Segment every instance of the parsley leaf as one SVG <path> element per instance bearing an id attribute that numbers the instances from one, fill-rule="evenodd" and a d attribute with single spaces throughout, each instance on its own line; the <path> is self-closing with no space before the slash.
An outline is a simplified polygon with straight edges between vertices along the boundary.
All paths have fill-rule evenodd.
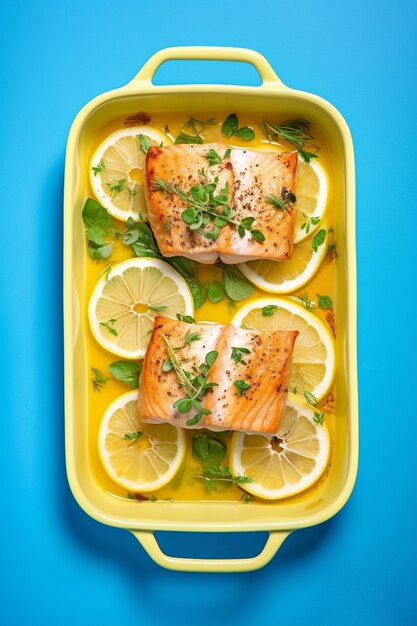
<path id="1" fill-rule="evenodd" d="M 266 317 L 273 316 L 274 312 L 278 307 L 277 305 L 268 305 L 263 307 L 262 306 L 261 312 L 262 316 Z"/>
<path id="2" fill-rule="evenodd" d="M 242 396 L 247 390 L 251 388 L 251 385 L 247 383 L 242 379 L 238 379 L 233 382 L 233 384 L 236 388 L 239 396 Z"/>
<path id="3" fill-rule="evenodd" d="M 246 355 L 251 353 L 251 350 L 247 348 L 243 347 L 232 347 L 231 353 L 231 357 L 234 362 L 236 363 L 240 363 L 243 365 L 247 365 L 247 362 L 243 359 L 243 355 L 246 354 Z"/>
<path id="4" fill-rule="evenodd" d="M 125 433 L 124 438 L 124 439 L 134 442 L 132 443 L 136 443 L 139 438 L 142 434 L 142 432 L 141 431 L 137 431 L 135 432 L 131 432 Z"/>
<path id="5" fill-rule="evenodd" d="M 317 234 L 313 236 L 312 243 L 312 247 L 315 252 L 317 252 L 319 247 L 324 243 L 326 235 L 326 230 L 324 229 L 320 229 Z"/>
<path id="6" fill-rule="evenodd" d="M 217 164 L 222 164 L 223 160 L 221 156 L 213 149 L 211 149 L 204 155 L 207 160 L 210 166 L 219 165 Z"/>
<path id="7" fill-rule="evenodd" d="M 330 309 L 334 306 L 333 305 L 332 299 L 329 297 L 330 296 L 317 294 L 318 298 L 318 304 L 319 308 L 324 309 Z"/>

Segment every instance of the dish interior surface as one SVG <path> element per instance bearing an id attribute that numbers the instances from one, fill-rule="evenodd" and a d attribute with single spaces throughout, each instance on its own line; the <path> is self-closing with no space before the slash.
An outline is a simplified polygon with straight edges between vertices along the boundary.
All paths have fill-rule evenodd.
<path id="1" fill-rule="evenodd" d="M 298 528 L 323 521 L 339 510 L 349 496 L 354 481 L 355 463 L 352 453 L 352 436 L 356 437 L 356 408 L 351 406 L 348 389 L 349 355 L 347 335 L 349 267 L 346 252 L 346 167 L 354 166 L 346 161 L 347 147 L 337 120 L 317 99 L 286 90 L 257 93 L 253 88 L 234 90 L 217 87 L 217 93 L 188 88 L 177 94 L 168 88 L 153 89 L 153 94 L 109 94 L 79 114 L 72 130 L 75 135 L 67 156 L 66 189 L 66 228 L 67 264 L 66 298 L 71 299 L 71 310 L 66 321 L 73 351 L 67 380 L 71 417 L 67 422 L 67 466 L 71 486 L 78 501 L 89 514 L 103 522 L 128 528 L 214 530 L 224 528 L 242 530 Z M 336 358 L 336 383 L 328 406 L 337 397 L 337 411 L 326 418 L 332 440 L 331 459 L 324 475 L 315 486 L 300 495 L 279 501 L 242 503 L 238 497 L 243 493 L 236 487 L 223 491 L 207 491 L 204 484 L 187 487 L 187 472 L 191 474 L 196 469 L 188 466 L 175 494 L 175 484 L 157 492 L 158 501 L 135 502 L 127 498 L 126 491 L 116 486 L 104 472 L 97 451 L 98 423 L 110 402 L 128 388 L 115 380 L 95 394 L 90 383 L 90 366 L 106 370 L 109 363 L 115 359 L 95 343 L 90 331 L 86 313 L 88 299 L 99 273 L 106 265 L 105 260 L 98 264 L 87 256 L 85 232 L 81 214 L 85 198 L 93 196 L 89 181 L 90 159 L 97 146 L 109 133 L 124 127 L 124 119 L 139 111 L 144 111 L 152 116 L 152 125 L 162 130 L 166 122 L 175 136 L 190 115 L 202 120 L 214 117 L 224 119 L 231 111 L 237 114 L 242 125 L 254 125 L 263 119 L 307 118 L 314 126 L 321 146 L 320 161 L 328 174 L 329 196 L 325 222 L 333 229 L 337 248 L 337 262 L 325 259 L 318 274 L 302 290 L 315 297 L 318 292 L 332 296 L 337 323 Z M 215 305 L 208 302 L 195 312 L 196 321 L 229 322 L 234 313 L 225 301 Z M 117 243 L 111 260 L 120 261 L 132 255 Z M 273 296 L 255 288 L 252 299 Z M 329 312 L 317 310 L 318 316 L 325 321 Z M 245 143 L 236 138 L 232 145 L 244 147 Z M 262 150 L 261 143 L 250 148 Z M 279 297 L 291 298 L 292 294 Z"/>

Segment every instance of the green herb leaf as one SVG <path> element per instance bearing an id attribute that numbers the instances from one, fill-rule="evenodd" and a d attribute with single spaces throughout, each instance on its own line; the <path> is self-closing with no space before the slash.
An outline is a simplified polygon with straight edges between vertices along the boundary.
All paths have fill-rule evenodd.
<path id="1" fill-rule="evenodd" d="M 259 230 L 257 229 L 253 229 L 250 231 L 253 238 L 257 241 L 261 243 L 264 241 L 265 241 L 265 237 L 263 233 Z"/>
<path id="2" fill-rule="evenodd" d="M 208 297 L 211 302 L 216 303 L 220 302 L 224 297 L 224 288 L 222 282 L 213 281 L 209 283 L 208 288 Z"/>
<path id="3" fill-rule="evenodd" d="M 303 305 L 307 310 L 312 311 L 316 308 L 316 306 L 310 299 L 307 293 L 306 293 L 299 295 L 295 296 Z"/>
<path id="4" fill-rule="evenodd" d="M 105 377 L 102 372 L 98 369 L 93 367 L 91 367 L 91 371 L 92 375 L 91 381 L 93 385 L 93 389 L 96 391 L 100 391 L 103 386 L 109 379 L 109 377 Z"/>
<path id="5" fill-rule="evenodd" d="M 122 178 L 117 180 L 113 183 L 106 183 L 112 193 L 112 198 L 123 191 L 128 191 L 129 199 L 133 197 L 137 193 L 135 189 L 133 189 L 126 184 L 126 178 Z"/>
<path id="6" fill-rule="evenodd" d="M 96 260 L 106 259 L 110 257 L 112 253 L 113 249 L 113 243 L 108 243 L 101 246 L 97 246 L 97 245 L 90 241 L 88 245 L 88 252 L 91 257 Z"/>
<path id="7" fill-rule="evenodd" d="M 228 467 L 221 467 L 217 463 L 206 467 L 203 474 L 197 477 L 204 480 L 205 480 L 209 489 L 211 489 L 213 485 L 213 481 L 227 482 L 231 484 L 238 484 L 236 485 L 252 482 L 252 478 L 247 476 L 236 475 L 232 475 Z"/>
<path id="8" fill-rule="evenodd" d="M 312 145 L 312 141 L 314 138 L 310 130 L 310 122 L 301 118 L 299 119 L 288 120 L 278 124 L 273 124 L 269 122 L 263 122 L 263 131 L 269 142 L 273 138 L 277 137 L 286 141 L 295 146 L 300 154 L 307 163 L 313 158 L 317 158 L 317 154 L 310 152 L 306 149 L 307 146 Z"/>
<path id="9" fill-rule="evenodd" d="M 214 166 L 222 163 L 222 158 L 214 149 L 210 149 L 205 155 L 205 157 L 208 161 L 210 166 Z"/>
<path id="10" fill-rule="evenodd" d="M 173 407 L 178 409 L 178 411 L 184 414 L 188 413 L 192 408 L 193 404 L 191 398 L 181 398 L 173 403 Z"/>
<path id="11" fill-rule="evenodd" d="M 147 135 L 139 134 L 137 137 L 138 142 L 140 148 L 145 155 L 146 155 L 149 149 L 152 145 L 152 143 Z"/>
<path id="12" fill-rule="evenodd" d="M 103 246 L 108 243 L 108 239 L 113 233 L 115 226 L 112 218 L 108 213 L 106 209 L 101 206 L 95 199 L 88 198 L 85 203 L 83 208 L 82 215 L 86 230 L 88 239 L 98 246 Z"/>
<path id="13" fill-rule="evenodd" d="M 105 169 L 105 164 L 103 159 L 102 158 L 97 166 L 93 166 L 92 169 L 94 173 L 94 177 L 95 176 L 103 170 L 101 169 Z"/>
<path id="14" fill-rule="evenodd" d="M 324 412 L 319 412 L 315 411 L 314 414 L 313 420 L 314 422 L 323 426 L 324 420 L 325 420 L 325 416 Z"/>
<path id="15" fill-rule="evenodd" d="M 233 134 L 243 140 L 248 141 L 253 140 L 255 136 L 255 134 L 254 130 L 248 127 L 244 127 L 237 129 Z"/>
<path id="16" fill-rule="evenodd" d="M 191 135 L 182 131 L 181 131 L 175 140 L 175 144 L 203 144 L 203 139 L 204 138 L 199 135 Z"/>
<path id="17" fill-rule="evenodd" d="M 239 396 L 242 396 L 247 390 L 251 388 L 251 385 L 247 383 L 242 379 L 238 379 L 233 382 L 233 384 L 236 388 Z"/>
<path id="18" fill-rule="evenodd" d="M 333 305 L 332 299 L 329 297 L 330 296 L 317 294 L 318 298 L 318 304 L 319 308 L 324 309 L 330 309 L 334 306 Z"/>
<path id="19" fill-rule="evenodd" d="M 205 359 L 206 364 L 210 367 L 213 365 L 217 358 L 219 353 L 216 351 L 211 351 L 207 353 Z"/>
<path id="20" fill-rule="evenodd" d="M 220 463 L 226 455 L 227 448 L 225 444 L 210 436 L 208 434 L 202 433 L 193 437 L 192 442 L 192 453 L 195 458 L 212 463 Z"/>
<path id="21" fill-rule="evenodd" d="M 167 308 L 167 306 L 163 305 L 148 305 L 148 309 L 151 311 L 159 313 L 164 312 Z"/>
<path id="22" fill-rule="evenodd" d="M 277 305 L 268 305 L 263 307 L 262 306 L 261 312 L 262 316 L 266 317 L 273 316 L 274 312 L 278 307 Z"/>
<path id="23" fill-rule="evenodd" d="M 307 403 L 308 404 L 314 407 L 318 406 L 317 405 L 317 400 L 315 396 L 310 392 L 304 389 L 304 396 Z"/>
<path id="24" fill-rule="evenodd" d="M 238 128 L 238 119 L 236 115 L 234 114 L 230 114 L 223 123 L 221 130 L 224 137 L 229 138 L 233 135 Z"/>
<path id="25" fill-rule="evenodd" d="M 109 369 L 114 378 L 123 382 L 132 388 L 138 388 L 139 384 L 139 376 L 141 371 L 141 367 L 137 363 L 130 361 L 117 361 L 109 364 Z"/>
<path id="26" fill-rule="evenodd" d="M 312 247 L 315 252 L 317 252 L 319 247 L 324 243 L 326 235 L 326 230 L 324 229 L 320 229 L 317 234 L 313 236 L 312 243 Z"/>
<path id="27" fill-rule="evenodd" d="M 133 443 L 137 442 L 137 441 L 142 434 L 142 432 L 141 431 L 137 431 L 135 432 L 131 432 L 125 433 L 124 438 L 125 439 L 133 442 Z"/>
<path id="28" fill-rule="evenodd" d="M 162 371 L 164 372 L 168 372 L 174 369 L 174 366 L 171 360 L 165 360 L 163 363 L 162 367 Z"/>
<path id="29" fill-rule="evenodd" d="M 111 334 L 115 336 L 118 336 L 118 334 L 114 326 L 116 319 L 111 319 L 107 322 L 100 322 L 100 326 L 102 326 L 107 329 L 107 331 Z"/>
<path id="30" fill-rule="evenodd" d="M 162 257 L 150 227 L 144 222 L 138 222 L 135 224 L 132 219 L 133 225 L 125 234 L 123 242 L 124 241 L 125 245 L 132 245 L 135 256 L 140 257 L 162 258 Z"/>
<path id="31" fill-rule="evenodd" d="M 231 148 L 227 148 L 223 156 L 223 160 L 224 160 L 230 157 L 231 153 Z"/>
<path id="32" fill-rule="evenodd" d="M 246 354 L 246 355 L 251 353 L 251 350 L 247 348 L 243 347 L 232 347 L 231 354 L 231 356 L 232 360 L 236 363 L 240 363 L 243 365 L 247 365 L 247 362 L 243 359 L 243 355 Z"/>
<path id="33" fill-rule="evenodd" d="M 223 272 L 224 288 L 227 295 L 231 300 L 238 301 L 244 300 L 252 295 L 253 291 L 253 286 L 244 276 L 236 266 L 229 266 L 220 262 L 219 265 Z"/>
<path id="34" fill-rule="evenodd" d="M 178 320 L 183 322 L 190 323 L 190 324 L 195 323 L 195 319 L 192 316 L 180 314 L 181 313 L 177 313 L 176 316 Z"/>

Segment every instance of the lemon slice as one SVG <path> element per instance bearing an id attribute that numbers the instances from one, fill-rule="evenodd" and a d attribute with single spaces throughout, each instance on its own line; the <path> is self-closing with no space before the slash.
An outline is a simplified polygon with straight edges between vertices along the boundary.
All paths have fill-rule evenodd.
<path id="1" fill-rule="evenodd" d="M 125 222 L 130 217 L 136 220 L 146 218 L 146 204 L 143 187 L 143 181 L 145 161 L 145 153 L 141 146 L 141 140 L 145 150 L 147 141 L 154 145 L 167 144 L 167 139 L 166 135 L 155 129 L 148 126 L 137 126 L 132 128 L 122 129 L 112 134 L 103 141 L 94 153 L 90 165 L 90 179 L 92 188 L 97 199 L 108 211 L 112 216 Z"/>
<path id="2" fill-rule="evenodd" d="M 297 211 L 296 215 L 294 235 L 294 243 L 298 243 L 306 238 L 318 228 L 326 208 L 328 193 L 328 179 L 320 163 L 314 158 L 308 163 L 299 157 L 298 160 L 296 186 L 296 207 Z"/>
<path id="3" fill-rule="evenodd" d="M 140 421 L 138 415 L 138 391 L 134 390 L 121 395 L 114 400 L 108 408 L 103 417 L 100 425 L 98 442 L 100 458 L 106 471 L 113 481 L 122 487 L 134 491 L 146 491 L 157 490 L 172 480 L 182 465 L 186 449 L 185 433 L 180 429 L 170 424 L 145 424 Z"/>
<path id="4" fill-rule="evenodd" d="M 264 331 L 283 330 L 298 330 L 299 334 L 294 344 L 289 390 L 302 395 L 304 391 L 311 392 L 318 402 L 326 396 L 333 383 L 335 371 L 335 352 L 333 339 L 327 327 L 320 319 L 300 305 L 286 299 L 270 297 L 256 300 L 249 303 L 238 310 L 231 322 L 236 326 Z"/>
<path id="5" fill-rule="evenodd" d="M 287 261 L 282 261 L 262 260 L 252 261 L 238 265 L 243 274 L 254 284 L 259 288 L 263 290 L 278 294 L 287 293 L 298 290 L 309 281 L 310 281 L 317 271 L 326 254 L 327 248 L 327 228 L 325 225 L 316 235 L 312 234 L 309 238 L 302 241 L 294 246 L 291 259 Z M 316 246 L 315 240 L 320 234 L 324 230 L 324 238 L 323 242 Z M 315 245 L 316 250 L 312 247 Z"/>
<path id="6" fill-rule="evenodd" d="M 322 475 L 329 461 L 330 451 L 330 439 L 326 424 L 321 425 L 314 423 L 314 412 L 306 406 L 288 399 L 286 411 L 275 436 L 268 438 L 264 436 L 235 432 L 231 439 L 229 465 L 232 473 L 251 477 L 252 481 L 240 486 L 255 496 L 266 499 L 279 499 L 293 496 L 311 487 Z"/>
<path id="7" fill-rule="evenodd" d="M 168 264 L 160 260 L 152 258 L 141 257 L 126 260 L 113 266 L 110 273 L 98 282 L 91 296 L 88 307 L 88 318 L 93 335 L 101 346 L 112 353 L 128 359 L 136 359 L 144 356 L 156 315 L 174 317 L 179 313 L 192 316 L 194 311 L 192 295 L 184 279 Z"/>

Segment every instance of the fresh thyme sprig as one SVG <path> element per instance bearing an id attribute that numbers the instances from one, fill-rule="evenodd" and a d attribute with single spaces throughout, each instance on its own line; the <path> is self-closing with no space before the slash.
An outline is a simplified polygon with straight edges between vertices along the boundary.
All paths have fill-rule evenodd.
<path id="1" fill-rule="evenodd" d="M 162 366 L 163 371 L 167 371 L 174 370 L 181 386 L 183 386 L 188 396 L 175 401 L 172 406 L 180 412 L 184 414 L 188 413 L 194 408 L 196 411 L 195 415 L 186 421 L 187 426 L 192 426 L 196 424 L 201 420 L 203 416 L 211 414 L 211 410 L 205 409 L 202 405 L 203 397 L 207 390 L 218 385 L 213 382 L 208 382 L 208 376 L 211 368 L 218 356 L 218 351 L 210 351 L 205 356 L 205 362 L 198 367 L 197 373 L 190 372 L 185 370 L 177 357 L 175 348 L 173 348 L 165 334 L 161 334 L 167 349 L 169 360 L 164 362 Z"/>
<path id="2" fill-rule="evenodd" d="M 195 230 L 207 239 L 216 240 L 222 227 L 229 223 L 236 227 L 240 236 L 244 237 L 245 231 L 249 231 L 252 237 L 259 242 L 263 242 L 265 238 L 261 231 L 251 228 L 256 218 L 248 216 L 239 222 L 234 219 L 232 209 L 228 203 L 229 186 L 228 181 L 216 196 L 217 184 L 216 178 L 212 183 L 193 185 L 187 193 L 176 185 L 160 178 L 155 178 L 153 184 L 154 190 L 163 191 L 169 194 L 175 194 L 187 203 L 187 208 L 180 214 L 183 220 L 191 230 Z M 208 226 L 212 226 L 209 230 L 205 230 Z M 217 212 L 221 206 L 222 212 Z"/>
<path id="3" fill-rule="evenodd" d="M 237 475 L 233 475 L 228 467 L 222 467 L 219 465 L 212 465 L 205 467 L 204 472 L 196 477 L 206 481 L 208 489 L 212 489 L 213 485 L 213 481 L 225 482 L 238 485 L 245 484 L 252 482 L 252 478 L 248 476 Z"/>
<path id="4" fill-rule="evenodd" d="M 320 217 L 318 217 L 314 216 L 310 218 L 305 214 L 303 212 L 303 216 L 306 220 L 301 226 L 301 230 L 305 230 L 306 234 L 308 234 L 313 226 L 316 226 L 320 221 Z"/>
<path id="5" fill-rule="evenodd" d="M 313 158 L 318 158 L 317 154 L 308 150 L 307 147 L 318 148 L 312 142 L 314 138 L 310 130 L 311 124 L 308 120 L 301 119 L 287 120 L 279 124 L 274 124 L 265 121 L 261 126 L 264 134 L 269 141 L 274 137 L 278 137 L 290 143 L 297 148 L 298 152 L 307 163 Z"/>

